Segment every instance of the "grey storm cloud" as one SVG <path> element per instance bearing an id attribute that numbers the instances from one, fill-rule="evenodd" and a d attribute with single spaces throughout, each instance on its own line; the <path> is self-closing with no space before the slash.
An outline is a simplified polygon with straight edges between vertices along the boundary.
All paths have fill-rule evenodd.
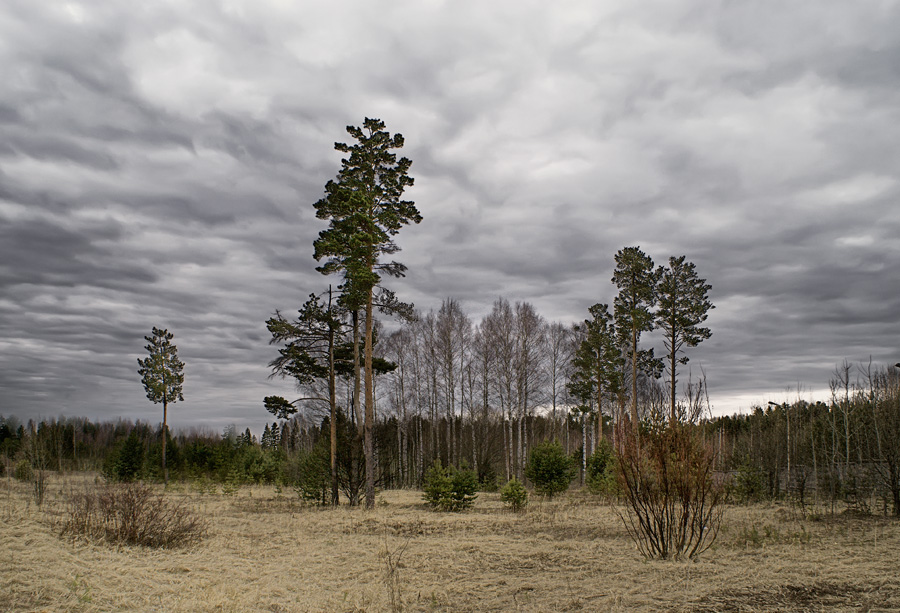
<path id="1" fill-rule="evenodd" d="M 895 363 L 900 356 L 900 206 L 900 5 L 888 2 L 744 3 L 687 1 L 576 3 L 502 2 L 290 3 L 205 0 L 197 3 L 39 2 L 13 0 L 0 7 L 0 344 L 0 415 L 159 419 L 140 387 L 135 362 L 153 325 L 171 329 L 186 365 L 185 406 L 173 412 L 172 425 L 261 425 L 263 395 L 292 393 L 290 383 L 268 379 L 267 363 L 273 356 L 264 322 L 277 308 L 289 313 L 332 281 L 316 273 L 311 244 L 324 225 L 311 208 L 341 164 L 332 143 L 348 139 L 343 127 L 376 116 L 404 136 L 416 183 L 410 191 L 425 219 L 397 236 L 408 275 L 389 284 L 425 312 L 452 295 L 477 320 L 498 297 L 531 302 L 548 320 L 583 320 L 591 303 L 613 301 L 613 256 L 621 247 L 639 245 L 659 263 L 683 253 L 712 285 L 711 339 L 691 353 L 691 366 L 706 371 L 715 408 L 732 412 L 800 388 L 820 395 L 835 364 L 845 359 Z"/>

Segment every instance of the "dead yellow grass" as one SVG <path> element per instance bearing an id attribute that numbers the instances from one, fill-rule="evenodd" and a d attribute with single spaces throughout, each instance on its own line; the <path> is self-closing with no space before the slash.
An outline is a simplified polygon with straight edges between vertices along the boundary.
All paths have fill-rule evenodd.
<path id="1" fill-rule="evenodd" d="M 900 576 L 896 554 L 900 549 L 900 522 L 876 518 L 809 519 L 790 509 L 775 507 L 729 508 L 717 544 L 697 562 L 644 561 L 626 535 L 615 509 L 577 491 L 548 503 L 533 502 L 525 514 L 506 513 L 496 494 L 480 494 L 473 511 L 455 515 L 426 511 L 418 491 L 382 492 L 376 511 L 305 507 L 287 492 L 278 495 L 272 488 L 244 488 L 233 497 L 198 493 L 190 487 L 175 488 L 168 495 L 189 502 L 210 524 L 208 537 L 197 547 L 179 550 L 152 550 L 59 539 L 56 528 L 65 491 L 91 485 L 94 476 L 66 477 L 52 480 L 46 504 L 40 510 L 31 503 L 28 485 L 3 479 L 0 494 L 0 611 L 389 611 L 399 597 L 406 611 L 541 611 L 674 610 L 678 611 L 765 610 L 900 610 Z"/>

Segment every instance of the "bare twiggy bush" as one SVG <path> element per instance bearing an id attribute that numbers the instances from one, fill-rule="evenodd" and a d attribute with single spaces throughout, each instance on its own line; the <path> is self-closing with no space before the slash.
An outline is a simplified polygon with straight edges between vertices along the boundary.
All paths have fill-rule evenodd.
<path id="1" fill-rule="evenodd" d="M 170 548 L 190 545 L 199 541 L 206 534 L 206 524 L 185 506 L 166 500 L 162 494 L 154 493 L 152 488 L 142 483 L 129 483 L 109 485 L 69 495 L 68 510 L 60 530 L 61 536 L 83 537 L 115 543 L 160 548 Z"/>
<path id="2" fill-rule="evenodd" d="M 710 547 L 717 536 L 723 513 L 723 489 L 714 477 L 715 453 L 696 425 L 676 423 L 655 428 L 647 432 L 627 434 L 619 453 L 618 474 L 627 504 L 622 518 L 626 528 L 641 552 L 648 558 L 694 558 Z"/>
<path id="3" fill-rule="evenodd" d="M 407 537 L 404 543 L 391 552 L 386 538 L 382 549 L 380 553 L 380 557 L 383 563 L 384 574 L 383 579 L 388 594 L 392 612 L 403 612 L 402 584 L 399 570 L 401 567 L 401 558 L 408 547 L 411 539 Z"/>

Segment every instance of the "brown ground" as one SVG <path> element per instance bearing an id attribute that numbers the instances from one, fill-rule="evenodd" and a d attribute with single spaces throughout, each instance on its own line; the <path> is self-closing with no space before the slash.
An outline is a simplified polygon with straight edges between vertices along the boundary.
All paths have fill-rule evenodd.
<path id="1" fill-rule="evenodd" d="M 244 488 L 235 495 L 203 494 L 188 486 L 170 488 L 170 496 L 187 501 L 209 521 L 209 533 L 202 543 L 189 549 L 162 551 L 59 539 L 57 535 L 64 492 L 92 485 L 94 476 L 53 478 L 43 509 L 33 505 L 28 484 L 0 479 L 0 611 L 390 611 L 399 594 L 404 611 L 588 611 L 663 610 L 686 611 L 900 611 L 900 522 L 879 518 L 834 517 L 812 518 L 789 508 L 770 506 L 728 508 L 719 541 L 696 562 L 644 561 L 626 534 L 615 509 L 578 490 L 551 502 L 534 501 L 523 515 L 505 512 L 497 494 L 480 494 L 473 511 L 446 515 L 425 510 L 418 491 L 382 492 L 376 511 L 304 507 L 287 491 L 280 494 L 271 488 Z M 394 576 L 386 571 L 399 558 Z"/>

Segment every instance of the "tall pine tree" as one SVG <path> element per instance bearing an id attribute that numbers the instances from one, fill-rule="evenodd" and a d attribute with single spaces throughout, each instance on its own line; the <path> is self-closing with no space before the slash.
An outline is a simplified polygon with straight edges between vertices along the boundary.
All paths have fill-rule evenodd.
<path id="1" fill-rule="evenodd" d="M 654 269 L 653 260 L 638 247 L 627 247 L 620 250 L 615 256 L 616 266 L 612 280 L 619 290 L 614 302 L 615 323 L 621 345 L 624 349 L 630 363 L 631 378 L 632 425 L 636 426 L 639 421 L 638 394 L 638 377 L 641 372 L 656 377 L 661 367 L 660 361 L 654 358 L 652 349 L 646 350 L 639 349 L 640 334 L 654 330 L 654 307 L 656 303 L 656 288 L 660 273 Z"/>
<path id="2" fill-rule="evenodd" d="M 698 277 L 694 263 L 685 262 L 685 255 L 677 258 L 670 256 L 668 269 L 661 267 L 659 273 L 661 277 L 658 286 L 658 307 L 656 315 L 656 324 L 664 332 L 664 342 L 667 353 L 666 359 L 670 386 L 670 422 L 674 424 L 676 420 L 676 365 L 688 363 L 688 356 L 680 355 L 685 347 L 696 347 L 700 342 L 711 337 L 710 329 L 700 325 L 707 320 L 708 311 L 714 307 L 708 297 L 708 292 L 711 288 L 704 279 Z"/>
<path id="3" fill-rule="evenodd" d="M 166 444 L 168 436 L 167 425 L 167 406 L 183 400 L 184 363 L 179 360 L 176 346 L 171 342 L 175 336 L 166 330 L 153 327 L 151 336 L 144 337 L 149 343 L 144 347 L 150 354 L 143 360 L 138 357 L 139 370 L 147 397 L 152 403 L 163 403 L 162 444 L 162 464 L 165 484 L 168 480 L 168 472 L 166 462 Z"/>
<path id="4" fill-rule="evenodd" d="M 373 320 L 374 292 L 381 279 L 380 273 L 401 277 L 407 267 L 395 261 L 385 262 L 380 258 L 400 251 L 393 238 L 405 224 L 420 222 L 422 218 L 414 203 L 402 199 L 403 191 L 414 183 L 408 172 L 412 161 L 404 157 L 398 160 L 392 150 L 404 147 L 404 140 L 401 134 L 389 135 L 382 120 L 366 118 L 362 127 L 348 126 L 347 131 L 357 142 L 353 144 L 335 143 L 335 149 L 350 155 L 344 159 L 337 177 L 326 184 L 324 197 L 314 204 L 317 218 L 329 221 L 329 227 L 321 232 L 314 244 L 314 258 L 325 263 L 317 269 L 324 274 L 343 273 L 344 281 L 341 287 L 347 307 L 353 312 L 365 308 L 364 364 L 365 378 L 365 400 L 364 451 L 366 463 L 366 508 L 373 508 L 375 503 L 374 476 L 374 451 Z"/>

